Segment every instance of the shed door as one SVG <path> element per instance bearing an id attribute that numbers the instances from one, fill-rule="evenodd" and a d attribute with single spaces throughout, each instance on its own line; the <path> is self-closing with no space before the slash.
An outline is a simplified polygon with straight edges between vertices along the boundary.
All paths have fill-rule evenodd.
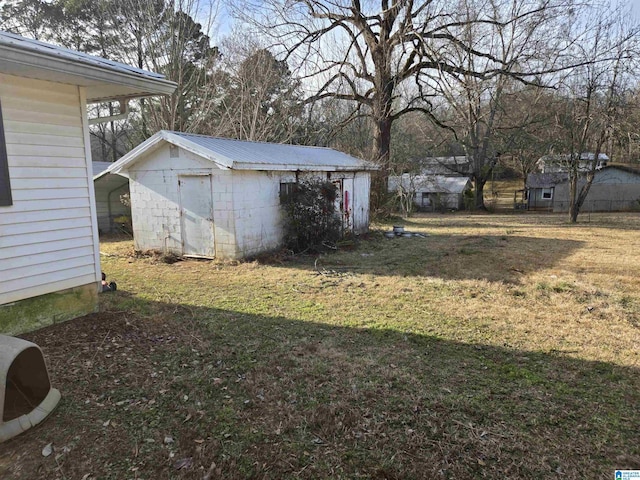
<path id="1" fill-rule="evenodd" d="M 343 227 L 345 231 L 353 231 L 353 202 L 354 182 L 354 178 L 344 178 L 343 181 L 343 190 L 342 194 L 343 198 Z"/>
<path id="2" fill-rule="evenodd" d="M 181 229 L 182 235 L 183 255 L 189 255 L 213 258 L 215 255 L 212 190 L 212 175 L 179 175 Z"/>
<path id="3" fill-rule="evenodd" d="M 337 194 L 335 204 L 336 213 L 338 212 L 342 221 L 342 225 L 341 225 L 343 232 L 347 232 L 353 230 L 353 198 L 354 182 L 353 178 L 345 178 L 343 179 L 334 180 L 333 183 L 337 189 Z"/>

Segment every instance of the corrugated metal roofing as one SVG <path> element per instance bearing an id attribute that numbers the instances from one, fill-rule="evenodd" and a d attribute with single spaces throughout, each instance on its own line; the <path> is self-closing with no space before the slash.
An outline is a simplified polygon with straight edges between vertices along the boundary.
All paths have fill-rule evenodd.
<path id="1" fill-rule="evenodd" d="M 70 60 L 77 63 L 81 63 L 99 67 L 122 73 L 133 74 L 146 78 L 165 79 L 163 75 L 136 68 L 131 66 L 99 57 L 94 56 L 27 38 L 8 32 L 0 31 L 0 45 L 5 45 L 62 59 Z"/>
<path id="2" fill-rule="evenodd" d="M 407 174 L 403 174 L 402 177 L 396 176 L 389 177 L 389 190 L 392 191 L 398 188 L 400 181 L 405 188 L 409 188 L 411 183 L 413 188 L 416 192 L 435 193 L 454 193 L 458 194 L 462 193 L 467 189 L 470 182 L 469 177 L 455 177 L 440 175 L 419 175 L 411 177 Z"/>
<path id="3" fill-rule="evenodd" d="M 427 182 L 427 186 L 431 187 L 433 193 L 463 193 L 469 183 L 469 178 L 463 177 L 435 176 L 432 182 Z"/>
<path id="4" fill-rule="evenodd" d="M 164 142 L 172 144 L 214 163 L 218 168 L 225 169 L 274 171 L 353 171 L 378 170 L 378 166 L 329 148 L 245 141 L 161 130 L 129 152 L 118 161 L 111 165 L 105 173 L 115 173 L 127 176 L 127 171 L 137 162 L 162 146 Z"/>
<path id="5" fill-rule="evenodd" d="M 341 169 L 375 169 L 376 167 L 369 163 L 346 154 L 329 148 L 258 142 L 245 141 L 176 132 L 167 132 L 186 140 L 215 155 L 223 157 L 230 162 L 229 167 L 233 169 L 258 169 L 262 167 L 289 166 L 295 169 L 300 168 L 305 169 L 321 167 Z"/>

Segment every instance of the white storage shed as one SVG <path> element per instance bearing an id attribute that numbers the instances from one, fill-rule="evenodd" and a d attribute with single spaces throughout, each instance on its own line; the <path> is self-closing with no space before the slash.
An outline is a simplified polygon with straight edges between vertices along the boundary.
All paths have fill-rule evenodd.
<path id="1" fill-rule="evenodd" d="M 187 256 L 234 259 L 248 257 L 280 247 L 284 238 L 279 196 L 303 178 L 317 178 L 334 182 L 340 191 L 338 209 L 342 217 L 344 230 L 356 233 L 367 232 L 369 224 L 370 171 L 377 169 L 373 165 L 335 150 L 325 148 L 244 141 L 165 131 L 160 131 L 108 168 L 107 172 L 120 174 L 129 178 L 135 247 L 139 250 L 159 250 Z"/>
<path id="2" fill-rule="evenodd" d="M 98 238 L 87 112 L 87 104 L 161 94 L 170 94 L 176 86 L 160 75 L 0 31 L 0 332 L 14 334 L 93 311 L 96 307 L 98 287 L 101 277 Z"/>

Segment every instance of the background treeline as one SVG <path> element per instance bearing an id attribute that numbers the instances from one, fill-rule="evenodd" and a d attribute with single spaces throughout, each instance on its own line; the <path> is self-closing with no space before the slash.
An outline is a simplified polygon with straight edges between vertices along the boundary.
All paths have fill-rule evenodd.
<path id="1" fill-rule="evenodd" d="M 639 28 L 624 6 L 569 0 L 335 0 L 329 1 L 233 0 L 223 3 L 188 0 L 15 0 L 5 2 L 0 11 L 1 29 L 164 74 L 179 85 L 172 96 L 130 102 L 133 111 L 128 120 L 103 123 L 92 127 L 94 159 L 114 161 L 160 128 L 250 140 L 330 146 L 380 164 L 380 174 L 374 182 L 374 205 L 381 202 L 388 174 L 417 170 L 419 159 L 428 156 L 468 155 L 477 208 L 483 206 L 483 187 L 499 167 L 526 177 L 539 157 L 546 154 L 578 154 L 585 151 L 607 153 L 614 161 L 637 162 L 640 157 L 638 66 Z M 117 104 L 94 106 L 93 117 L 118 114 Z"/>

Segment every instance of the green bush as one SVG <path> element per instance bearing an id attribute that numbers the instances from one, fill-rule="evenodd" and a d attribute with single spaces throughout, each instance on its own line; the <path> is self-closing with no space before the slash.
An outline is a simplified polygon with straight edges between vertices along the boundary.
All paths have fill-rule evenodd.
<path id="1" fill-rule="evenodd" d="M 338 192 L 337 187 L 330 182 L 317 180 L 315 181 L 303 181 L 296 184 L 294 190 L 285 198 L 281 199 L 285 222 L 285 243 L 287 247 L 297 253 L 306 251 L 317 252 L 324 250 L 327 244 L 332 244 L 342 237 L 342 225 L 340 213 L 336 211 L 335 205 Z"/>

